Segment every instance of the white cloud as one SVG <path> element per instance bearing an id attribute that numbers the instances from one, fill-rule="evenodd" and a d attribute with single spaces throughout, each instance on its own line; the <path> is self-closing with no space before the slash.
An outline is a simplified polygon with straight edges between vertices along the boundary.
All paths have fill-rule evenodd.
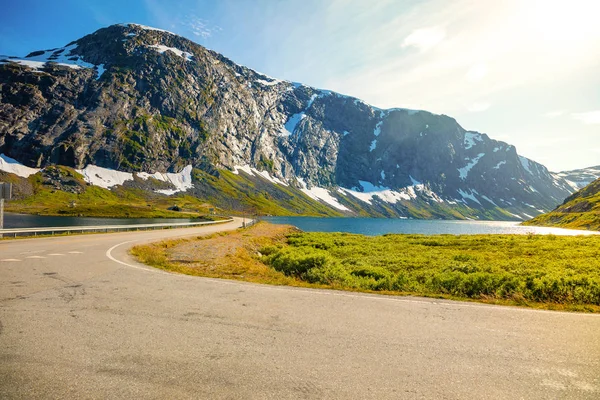
<path id="1" fill-rule="evenodd" d="M 571 116 L 575 119 L 586 124 L 600 124 L 600 110 L 595 110 L 597 111 L 593 111 L 582 113 L 572 113 Z"/>
<path id="2" fill-rule="evenodd" d="M 468 70 L 468 71 L 466 76 L 469 81 L 473 82 L 477 82 L 485 78 L 488 73 L 487 65 L 484 63 L 478 63 L 474 65 Z"/>
<path id="3" fill-rule="evenodd" d="M 491 104 L 487 102 L 476 102 L 467 107 L 468 112 L 480 112 L 485 111 L 490 108 Z"/>
<path id="4" fill-rule="evenodd" d="M 550 118 L 556 118 L 561 116 L 565 114 L 565 111 L 563 110 L 554 110 L 556 111 L 551 111 L 544 114 L 545 117 Z"/>
<path id="5" fill-rule="evenodd" d="M 185 26 L 196 36 L 201 37 L 205 39 L 212 37 L 216 33 L 222 31 L 222 28 L 218 26 L 210 24 L 207 20 L 193 16 L 189 16 L 186 22 L 181 23 Z"/>
<path id="6" fill-rule="evenodd" d="M 402 47 L 415 47 L 421 50 L 421 51 L 425 51 L 433 47 L 439 43 L 445 38 L 446 34 L 444 29 L 437 27 L 433 27 L 431 28 L 425 28 L 414 30 L 410 35 L 405 38 L 403 42 Z"/>

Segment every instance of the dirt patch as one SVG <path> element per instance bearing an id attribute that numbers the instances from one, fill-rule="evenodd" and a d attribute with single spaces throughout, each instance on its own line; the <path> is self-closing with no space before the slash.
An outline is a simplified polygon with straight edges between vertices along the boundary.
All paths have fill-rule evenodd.
<path id="1" fill-rule="evenodd" d="M 283 225 L 275 225 L 264 223 L 259 223 L 248 229 L 199 237 L 192 239 L 174 240 L 133 247 L 132 252 L 140 261 L 169 271 L 201 276 L 243 280 L 257 282 L 263 282 L 277 284 L 290 284 L 294 279 L 270 268 L 258 260 L 259 251 L 263 246 L 284 243 L 288 234 L 298 231 L 295 227 Z"/>

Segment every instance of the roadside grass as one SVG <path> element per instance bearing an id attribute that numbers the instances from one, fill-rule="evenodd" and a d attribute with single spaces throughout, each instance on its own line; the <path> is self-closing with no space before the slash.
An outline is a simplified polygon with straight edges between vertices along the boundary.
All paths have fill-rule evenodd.
<path id="1" fill-rule="evenodd" d="M 211 237 L 164 242 L 134 247 L 132 252 L 140 261 L 165 270 L 193 275 L 242 280 L 261 283 L 322 288 L 401 295 L 413 295 L 570 311 L 600 312 L 600 236 L 506 235 L 404 235 L 394 234 L 372 237 L 346 233 L 304 233 L 288 227 L 260 223 L 249 229 Z"/>

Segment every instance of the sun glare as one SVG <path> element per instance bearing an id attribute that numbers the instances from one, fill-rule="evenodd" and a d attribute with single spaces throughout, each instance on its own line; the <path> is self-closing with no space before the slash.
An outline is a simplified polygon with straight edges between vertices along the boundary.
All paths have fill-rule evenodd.
<path id="1" fill-rule="evenodd" d="M 586 1 L 539 0 L 530 2 L 522 2 L 522 26 L 524 35 L 530 39 L 546 46 L 553 47 L 573 46 L 578 47 L 598 38 L 600 34 L 600 25 L 597 20 L 600 13 L 600 1 Z"/>

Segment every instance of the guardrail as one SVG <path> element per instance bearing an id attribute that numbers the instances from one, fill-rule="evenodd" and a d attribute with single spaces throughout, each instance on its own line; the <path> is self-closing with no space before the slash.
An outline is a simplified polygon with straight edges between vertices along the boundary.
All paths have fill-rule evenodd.
<path id="1" fill-rule="evenodd" d="M 83 233 L 98 232 L 108 232 L 131 231 L 166 229 L 190 227 L 194 227 L 198 226 L 225 223 L 233 221 L 233 217 L 226 220 L 216 221 L 190 222 L 176 223 L 150 224 L 115 225 L 83 226 L 55 227 L 24 228 L 6 229 L 0 229 L 0 239 L 5 235 L 12 235 L 13 237 L 22 236 L 35 236 L 45 234 L 53 235 L 57 233 L 64 233 L 69 234 L 75 232 Z"/>

